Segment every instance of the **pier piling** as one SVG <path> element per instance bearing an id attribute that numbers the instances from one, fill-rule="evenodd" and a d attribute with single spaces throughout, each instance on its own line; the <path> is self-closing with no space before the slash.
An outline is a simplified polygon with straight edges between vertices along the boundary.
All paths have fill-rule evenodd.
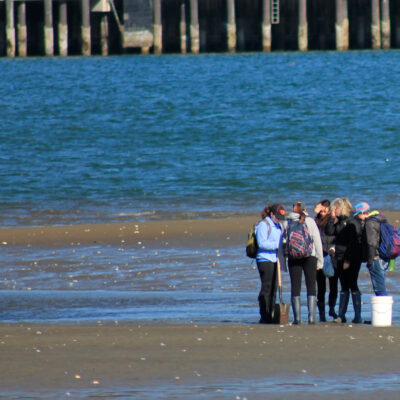
<path id="1" fill-rule="evenodd" d="M 6 53 L 8 57 L 15 57 L 15 37 L 14 14 L 14 0 L 5 0 L 5 5 L 6 27 Z"/>
<path id="2" fill-rule="evenodd" d="M 307 0 L 299 0 L 299 14 L 298 37 L 298 47 L 300 51 L 307 51 L 308 49 L 308 34 L 307 11 Z"/>
<path id="3" fill-rule="evenodd" d="M 198 5 L 198 0 L 190 0 L 190 16 L 191 20 L 190 25 L 190 36 L 191 52 L 195 54 L 199 53 L 200 47 L 200 32 L 199 28 Z"/>
<path id="4" fill-rule="evenodd" d="M 236 31 L 235 5 L 235 0 L 227 0 L 227 45 L 228 51 L 232 53 L 236 51 L 237 40 Z"/>
<path id="5" fill-rule="evenodd" d="M 153 26 L 154 42 L 154 53 L 157 54 L 161 54 L 163 49 L 162 42 L 162 17 L 161 0 L 153 0 L 154 22 Z"/>
<path id="6" fill-rule="evenodd" d="M 271 32 L 271 0 L 263 0 L 262 5 L 263 18 L 262 21 L 262 50 L 265 52 L 270 52 L 271 50 L 271 43 L 272 39 Z"/>
<path id="7" fill-rule="evenodd" d="M 87 56 L 91 56 L 91 38 L 90 15 L 90 0 L 81 0 L 81 11 L 82 15 L 81 30 L 81 41 L 82 39 L 81 47 L 82 55 Z"/>
<path id="8" fill-rule="evenodd" d="M 391 45 L 391 41 L 390 39 L 391 35 L 390 16 L 389 0 L 382 0 L 381 6 L 382 8 L 382 22 L 381 26 L 382 36 L 382 48 L 385 49 L 390 49 Z"/>
<path id="9" fill-rule="evenodd" d="M 58 13 L 59 11 L 58 34 L 58 39 L 59 55 L 62 56 L 67 56 L 68 54 L 68 35 L 67 12 L 67 2 L 62 0 L 59 4 L 59 8 Z"/>
<path id="10" fill-rule="evenodd" d="M 27 57 L 27 36 L 26 13 L 26 3 L 23 1 L 17 3 L 17 42 L 18 56 L 23 57 Z"/>
<path id="11" fill-rule="evenodd" d="M 54 56 L 54 42 L 53 19 L 53 13 L 52 0 L 44 0 L 44 40 L 45 56 Z"/>

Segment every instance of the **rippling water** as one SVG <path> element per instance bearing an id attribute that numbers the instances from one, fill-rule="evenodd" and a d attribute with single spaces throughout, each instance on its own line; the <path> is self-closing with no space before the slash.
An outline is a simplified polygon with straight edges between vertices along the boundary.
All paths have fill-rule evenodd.
<path id="1" fill-rule="evenodd" d="M 2 126 L 0 134 L 0 220 L 3 225 L 28 225 L 147 219 L 204 215 L 221 212 L 245 212 L 259 210 L 269 199 L 291 203 L 295 197 L 312 203 L 326 197 L 347 196 L 354 201 L 365 199 L 378 207 L 400 209 L 400 192 L 398 184 L 400 123 L 399 51 L 386 52 L 308 53 L 138 57 L 1 60 L 0 115 Z"/>

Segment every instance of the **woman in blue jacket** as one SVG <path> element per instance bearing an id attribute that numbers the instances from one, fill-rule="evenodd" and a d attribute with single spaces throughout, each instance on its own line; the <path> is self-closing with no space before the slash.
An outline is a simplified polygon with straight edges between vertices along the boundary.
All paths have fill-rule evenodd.
<path id="1" fill-rule="evenodd" d="M 261 282 L 261 289 L 258 297 L 260 313 L 260 323 L 272 323 L 274 318 L 275 299 L 277 286 L 277 254 L 281 241 L 282 231 L 282 227 L 279 221 L 284 221 L 285 209 L 281 204 L 273 204 L 266 207 L 261 214 L 262 220 L 256 225 L 255 232 L 258 248 L 256 260 Z"/>

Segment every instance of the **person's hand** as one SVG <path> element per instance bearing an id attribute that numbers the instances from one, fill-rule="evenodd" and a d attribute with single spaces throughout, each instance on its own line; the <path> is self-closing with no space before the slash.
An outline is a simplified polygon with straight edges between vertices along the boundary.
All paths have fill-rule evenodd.
<path id="1" fill-rule="evenodd" d="M 345 261 L 343 265 L 343 270 L 345 270 L 349 269 L 350 265 L 350 262 L 346 261 Z"/>
<path id="2" fill-rule="evenodd" d="M 329 255 L 333 256 L 335 253 L 335 247 L 331 247 L 329 250 Z"/>
<path id="3" fill-rule="evenodd" d="M 317 204 L 315 207 L 314 212 L 317 214 L 319 214 L 322 208 L 322 205 L 321 204 Z"/>
<path id="4" fill-rule="evenodd" d="M 322 270 L 323 268 L 323 266 L 317 266 L 317 270 Z"/>

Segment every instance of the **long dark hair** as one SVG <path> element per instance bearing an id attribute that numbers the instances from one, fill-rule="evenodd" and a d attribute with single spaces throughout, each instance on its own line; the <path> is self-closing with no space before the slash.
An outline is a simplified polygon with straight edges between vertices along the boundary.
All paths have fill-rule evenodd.
<path id="1" fill-rule="evenodd" d="M 317 224 L 319 227 L 323 227 L 328 223 L 330 216 L 330 210 L 325 217 L 322 217 L 319 213 L 316 217 L 315 220 Z M 330 209 L 331 202 L 328 200 L 326 199 L 321 201 L 317 204 L 320 204 L 325 207 Z"/>
<path id="2" fill-rule="evenodd" d="M 269 217 L 271 216 L 272 210 L 271 212 L 272 204 L 268 205 L 261 211 L 261 218 L 264 219 L 268 216 Z"/>

